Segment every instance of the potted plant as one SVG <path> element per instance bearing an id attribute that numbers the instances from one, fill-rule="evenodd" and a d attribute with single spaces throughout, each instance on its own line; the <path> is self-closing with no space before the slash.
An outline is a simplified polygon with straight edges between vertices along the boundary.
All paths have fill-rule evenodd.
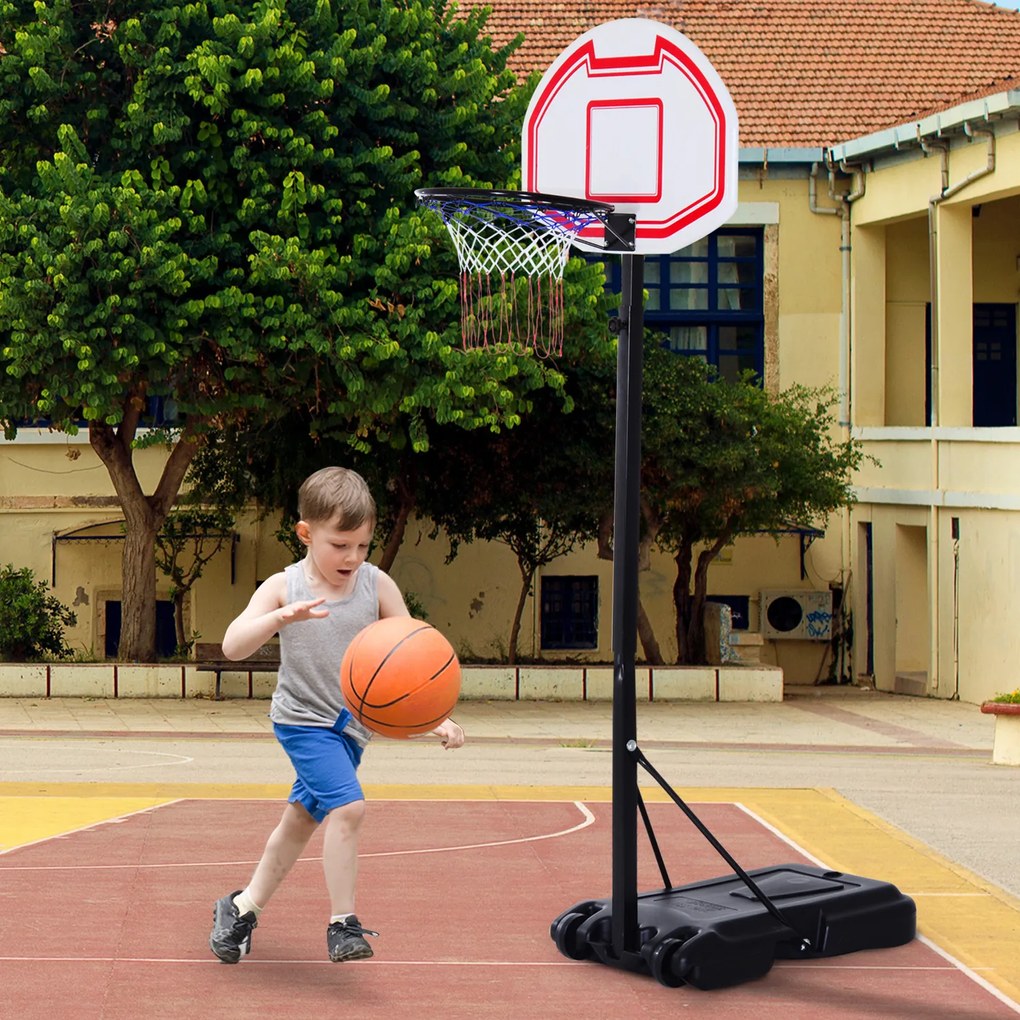
<path id="1" fill-rule="evenodd" d="M 995 716 L 995 725 L 992 760 L 994 764 L 1020 765 L 1020 687 L 1009 693 L 999 694 L 981 705 L 981 712 Z"/>

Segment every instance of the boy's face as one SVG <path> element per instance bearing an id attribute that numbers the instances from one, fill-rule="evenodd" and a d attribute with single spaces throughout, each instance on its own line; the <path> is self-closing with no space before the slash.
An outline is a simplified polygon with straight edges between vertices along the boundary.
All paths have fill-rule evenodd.
<path id="1" fill-rule="evenodd" d="M 326 583 L 338 587 L 345 587 L 367 557 L 374 530 L 373 524 L 369 521 L 354 530 L 342 530 L 333 522 L 312 522 L 298 521 L 296 532 L 300 540 L 308 548 L 308 555 L 318 572 Z"/>

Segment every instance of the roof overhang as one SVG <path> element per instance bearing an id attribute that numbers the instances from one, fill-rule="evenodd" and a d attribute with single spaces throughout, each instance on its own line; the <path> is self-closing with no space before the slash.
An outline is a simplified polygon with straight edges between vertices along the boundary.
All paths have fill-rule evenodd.
<path id="1" fill-rule="evenodd" d="M 778 164 L 811 165 L 822 161 L 825 153 L 823 146 L 812 147 L 779 147 L 775 148 L 761 147 L 742 147 L 739 151 L 738 160 L 740 164 L 763 165 Z"/>
<path id="2" fill-rule="evenodd" d="M 919 120 L 899 125 L 833 146 L 826 151 L 833 162 L 858 161 L 918 145 L 923 141 L 960 133 L 981 125 L 1008 118 L 1020 118 L 1020 91 L 1012 89 L 963 103 Z"/>

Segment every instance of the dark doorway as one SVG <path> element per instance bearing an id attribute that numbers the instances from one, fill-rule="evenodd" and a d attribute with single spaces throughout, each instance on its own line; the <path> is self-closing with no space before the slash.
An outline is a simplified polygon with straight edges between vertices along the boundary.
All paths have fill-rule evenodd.
<path id="1" fill-rule="evenodd" d="M 973 426 L 1002 427 L 1015 426 L 1017 422 L 1017 378 L 1016 309 L 1014 304 L 975 304 L 973 315 Z"/>

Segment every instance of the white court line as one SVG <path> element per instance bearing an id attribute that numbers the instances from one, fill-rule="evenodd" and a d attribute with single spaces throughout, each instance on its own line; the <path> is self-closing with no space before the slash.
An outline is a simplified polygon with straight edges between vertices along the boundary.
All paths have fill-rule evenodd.
<path id="1" fill-rule="evenodd" d="M 572 827 L 554 832 L 512 839 L 461 845 L 390 851 L 359 854 L 359 859 L 398 856 L 454 852 L 530 843 L 567 836 L 590 826 L 595 823 L 596 817 L 587 806 L 579 801 L 572 801 L 582 816 L 582 821 Z M 0 872 L 73 870 L 77 871 L 170 869 L 255 866 L 258 860 L 246 861 L 190 862 L 176 862 L 160 864 L 126 864 L 92 865 L 78 863 L 65 865 L 0 867 Z M 322 857 L 303 857 L 295 863 L 319 863 Z"/>
<path id="2" fill-rule="evenodd" d="M 589 965 L 590 961 L 561 960 L 547 961 L 514 961 L 399 960 L 374 959 L 369 961 L 359 961 L 359 967 L 427 967 L 573 967 Z M 0 963 L 78 963 L 181 964 L 204 965 L 219 967 L 223 964 L 217 959 L 100 957 L 96 956 L 80 957 L 0 956 Z M 958 969 L 950 962 L 943 966 L 919 966 L 848 965 L 830 964 L 818 961 L 796 961 L 776 960 L 775 966 L 789 969 L 892 972 L 897 971 L 947 972 Z M 243 966 L 292 965 L 333 965 L 331 961 L 324 959 L 258 959 L 247 957 L 240 961 Z"/>
<path id="3" fill-rule="evenodd" d="M 0 775 L 6 776 L 10 775 L 47 773 L 48 774 L 71 773 L 75 774 L 99 772 L 111 772 L 167 766 L 177 766 L 192 763 L 195 758 L 168 752 L 141 751 L 132 748 L 114 747 L 89 747 L 84 750 L 90 753 L 94 752 L 124 755 L 142 755 L 164 759 L 150 763 L 98 766 L 53 767 L 39 766 L 22 769 L 7 768 L 0 763 Z M 82 748 L 46 744 L 46 754 L 55 751 L 82 752 Z M 23 750 L 24 744 L 0 744 L 0 748 L 13 747 Z"/>
<path id="4" fill-rule="evenodd" d="M 917 939 L 947 961 L 954 967 L 1016 1013 L 1020 1014 L 1020 1005 L 981 976 L 974 970 L 937 945 L 924 935 L 916 935 Z M 809 853 L 786 835 L 763 819 L 743 804 L 735 803 L 737 807 L 796 851 L 818 866 L 824 868 L 831 866 Z M 904 968 L 910 970 L 920 970 L 923 968 Z M 986 895 L 984 894 L 967 894 L 971 895 Z"/>
<path id="5" fill-rule="evenodd" d="M 1009 1007 L 1016 1013 L 1020 1014 L 1020 1005 L 997 988 L 974 970 L 958 960 L 924 935 L 917 936 L 920 941 L 960 970 L 994 997 Z"/>
<path id="6" fill-rule="evenodd" d="M 484 961 L 418 960 L 385 960 L 376 959 L 357 961 L 358 969 L 378 967 L 522 967 L 555 968 L 588 966 L 589 961 L 560 960 L 548 961 L 510 961 L 506 960 Z M 216 959 L 174 958 L 138 958 L 93 956 L 81 957 L 0 956 L 0 963 L 51 963 L 70 964 L 74 963 L 129 964 L 186 964 L 221 968 L 224 964 Z M 335 967 L 335 963 L 327 959 L 302 960 L 298 959 L 254 959 L 245 956 L 240 962 L 240 966 L 284 966 L 307 965 Z"/>

